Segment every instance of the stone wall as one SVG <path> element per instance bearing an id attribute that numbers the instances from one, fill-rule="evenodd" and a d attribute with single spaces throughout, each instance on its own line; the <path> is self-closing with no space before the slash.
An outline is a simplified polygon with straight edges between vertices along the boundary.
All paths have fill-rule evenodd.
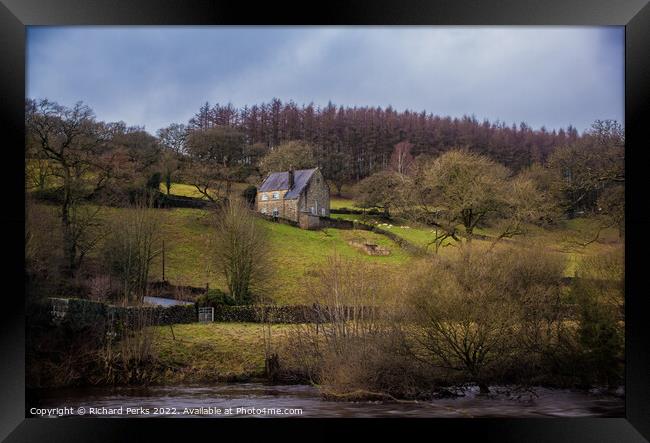
<path id="1" fill-rule="evenodd" d="M 380 315 L 379 307 L 362 307 L 340 306 L 335 309 L 324 306 L 312 305 L 290 305 L 278 306 L 274 305 L 260 306 L 245 305 L 239 306 L 214 305 L 214 322 L 240 322 L 263 323 L 261 322 L 292 324 L 303 323 L 324 323 L 329 322 L 334 318 L 345 318 L 351 320 L 358 316 Z"/>
<path id="2" fill-rule="evenodd" d="M 320 217 L 320 224 L 322 228 L 326 228 L 345 229 L 349 230 L 351 229 L 355 229 L 355 226 L 360 224 L 352 221 L 353 220 L 338 219 L 326 217 Z"/>
<path id="3" fill-rule="evenodd" d="M 80 329 L 85 327 L 102 328 L 112 324 L 115 330 L 130 326 L 136 328 L 142 325 L 162 325 L 192 323 L 198 322 L 198 305 L 177 305 L 166 307 L 158 306 L 128 307 L 114 306 L 82 299 L 50 298 L 50 317 L 55 324 L 64 324 L 75 329 Z M 268 305 L 260 306 L 250 305 L 232 306 L 208 303 L 205 305 L 214 307 L 214 322 L 291 323 L 319 323 L 328 322 L 335 318 L 353 319 L 358 316 L 381 315 L 378 307 L 361 307 L 343 306 L 331 307 L 319 305 Z"/>
<path id="4" fill-rule="evenodd" d="M 330 198 L 328 186 L 320 170 L 316 170 L 312 176 L 304 191 L 299 203 L 298 208 L 299 211 L 312 213 L 312 207 L 316 214 L 316 215 L 329 217 L 330 213 Z"/>
<path id="5" fill-rule="evenodd" d="M 294 221 L 299 221 L 298 213 L 298 205 L 299 199 L 292 199 L 283 201 L 284 214 L 284 218 Z"/>
<path id="6" fill-rule="evenodd" d="M 305 212 L 301 212 L 299 216 L 299 221 L 298 221 L 300 228 L 310 230 L 316 230 L 322 228 L 320 221 L 321 217 Z"/>
<path id="7" fill-rule="evenodd" d="M 390 231 L 379 227 L 360 222 L 356 222 L 349 220 L 337 219 L 326 217 L 320 217 L 320 224 L 321 228 L 325 228 L 348 229 L 348 230 L 355 229 L 370 231 L 383 235 L 395 242 L 403 249 L 415 255 L 423 255 L 427 253 L 426 248 L 421 247 L 410 242 Z"/>
<path id="8" fill-rule="evenodd" d="M 161 194 L 160 195 L 160 206 L 164 208 L 195 208 L 200 209 L 204 208 L 209 205 L 209 201 L 202 199 L 195 198 L 182 196 Z"/>
<path id="9" fill-rule="evenodd" d="M 152 306 L 133 306 L 129 307 L 117 306 L 81 299 L 50 298 L 50 312 L 52 320 L 56 323 L 65 323 L 77 326 L 93 325 L 102 326 L 109 322 L 125 326 L 144 324 L 165 325 L 169 324 L 190 323 L 198 321 L 196 305 Z"/>
<path id="10" fill-rule="evenodd" d="M 288 190 L 278 190 L 280 191 L 260 192 L 258 193 L 256 199 L 257 211 L 268 216 L 272 216 L 274 208 L 278 210 L 278 217 L 297 221 L 296 212 L 296 200 L 285 200 L 284 196 Z M 273 199 L 273 193 L 278 193 L 280 199 Z M 262 200 L 266 197 L 269 200 Z"/>
<path id="11" fill-rule="evenodd" d="M 297 221 L 275 217 L 274 217 L 260 213 L 256 212 L 258 213 L 254 213 L 259 217 L 265 219 L 265 220 L 275 222 L 292 226 L 296 227 L 300 227 Z"/>

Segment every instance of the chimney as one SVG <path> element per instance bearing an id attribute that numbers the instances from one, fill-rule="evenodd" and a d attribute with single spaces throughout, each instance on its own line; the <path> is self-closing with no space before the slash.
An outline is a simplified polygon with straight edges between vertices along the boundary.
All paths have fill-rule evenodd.
<path id="1" fill-rule="evenodd" d="M 292 166 L 291 166 L 288 172 L 288 189 L 292 189 L 294 185 L 295 180 L 294 179 L 294 171 Z"/>

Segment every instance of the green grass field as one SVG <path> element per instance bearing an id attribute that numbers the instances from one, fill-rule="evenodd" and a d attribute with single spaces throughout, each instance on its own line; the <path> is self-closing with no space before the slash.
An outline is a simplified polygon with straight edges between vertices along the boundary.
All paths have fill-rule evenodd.
<path id="1" fill-rule="evenodd" d="M 306 231 L 288 225 L 259 220 L 260 225 L 267 230 L 273 262 L 274 282 L 269 289 L 271 298 L 278 303 L 298 303 L 302 301 L 301 291 L 306 281 L 313 278 L 313 271 L 325 262 L 328 255 L 336 252 L 344 257 L 353 257 L 391 267 L 399 266 L 408 262 L 410 256 L 392 241 L 381 235 L 365 231 L 349 231 L 333 229 L 318 231 Z M 166 277 L 172 284 L 204 287 L 208 282 L 211 288 L 225 289 L 225 283 L 213 267 L 209 256 L 210 226 L 210 214 L 204 210 L 194 209 L 176 208 L 161 211 L 166 253 Z M 368 256 L 349 245 L 348 241 L 360 237 L 391 249 L 391 256 Z M 155 260 L 152 270 L 152 278 L 159 279 L 163 276 L 160 260 Z"/>
<path id="2" fill-rule="evenodd" d="M 196 198 L 205 199 L 205 198 L 197 189 L 194 185 L 182 183 L 172 182 L 172 185 L 170 189 L 170 194 L 173 195 Z M 249 184 L 237 182 L 232 184 L 231 192 L 238 196 L 244 191 Z M 160 187 L 160 191 L 166 195 L 167 190 L 165 184 L 161 182 Z"/>
<path id="3" fill-rule="evenodd" d="M 330 209 L 339 209 L 344 208 L 358 210 L 364 210 L 357 206 L 353 200 L 344 197 L 330 196 Z"/>
<path id="4" fill-rule="evenodd" d="M 398 272 L 408 266 L 413 258 L 395 243 L 383 235 L 368 231 L 328 229 L 317 231 L 308 231 L 289 226 L 260 219 L 258 223 L 267 231 L 273 264 L 273 285 L 269 285 L 268 294 L 274 302 L 282 304 L 300 303 L 304 301 L 304 287 L 315 278 L 315 273 L 326 261 L 328 256 L 335 253 L 348 258 L 354 258 L 386 267 L 388 272 Z M 217 288 L 225 290 L 225 283 L 217 271 L 210 256 L 211 216 L 207 210 L 175 208 L 158 211 L 165 241 L 165 278 L 173 284 Z M 574 275 L 576 267 L 584 257 L 621 248 L 622 244 L 615 230 L 609 229 L 602 232 L 601 238 L 585 247 L 567 247 L 568 240 L 576 231 L 587 229 L 592 221 L 583 219 L 574 219 L 547 230 L 531 225 L 529 234 L 514 241 L 533 241 L 552 252 L 560 254 L 566 258 L 566 276 Z M 426 247 L 431 241 L 434 235 L 432 228 L 396 218 L 388 222 L 376 216 L 349 214 L 331 214 L 335 218 L 354 220 L 376 225 L 399 236 L 416 245 Z M 365 240 L 388 248 L 391 253 L 387 256 L 370 256 L 349 245 L 350 240 Z M 101 207 L 100 218 L 106 223 L 129 209 Z M 184 184 L 174 184 L 172 192 L 196 197 L 194 187 Z M 159 281 L 162 277 L 161 256 L 152 263 L 150 278 Z M 439 249 L 440 254 L 455 254 L 458 248 L 452 246 Z M 332 200 L 346 207 L 351 207 L 352 200 L 342 198 Z M 48 217 L 56 217 L 56 206 L 38 204 L 48 208 Z M 495 232 L 487 227 L 476 231 L 482 235 L 494 236 Z M 474 244 L 480 247 L 489 245 L 491 241 L 475 239 Z M 238 191 L 247 185 L 240 183 L 232 189 Z M 54 218 L 53 230 L 59 225 Z M 89 257 L 98 255 L 95 250 Z"/>
<path id="5" fill-rule="evenodd" d="M 517 237 L 513 240 L 504 239 L 503 243 L 518 243 L 525 241 L 543 245 L 550 252 L 560 254 L 566 261 L 565 276 L 574 276 L 576 269 L 583 258 L 588 256 L 610 252 L 622 247 L 622 242 L 619 238 L 615 228 L 607 228 L 602 231 L 598 240 L 583 247 L 575 244 L 575 240 L 585 240 L 577 233 L 581 231 L 594 232 L 595 221 L 588 219 L 573 219 L 562 222 L 554 228 L 546 229 L 532 225 L 526 227 L 528 233 L 522 237 Z M 333 218 L 357 221 L 377 226 L 393 233 L 418 246 L 427 247 L 434 237 L 434 231 L 429 227 L 406 221 L 396 217 L 388 222 L 380 217 L 363 214 L 331 214 Z M 493 238 L 498 234 L 494 228 L 476 228 L 474 233 Z M 440 248 L 439 253 L 443 255 L 455 252 L 456 248 L 452 247 L 454 241 L 450 240 L 444 243 L 447 247 Z M 473 239 L 474 244 L 480 247 L 490 246 L 491 240 Z M 433 246 L 429 246 L 429 250 L 432 251 Z"/>
<path id="6" fill-rule="evenodd" d="M 391 240 L 381 235 L 366 231 L 327 229 L 319 231 L 308 231 L 287 225 L 259 219 L 258 224 L 267 231 L 272 262 L 273 285 L 269 285 L 268 295 L 279 304 L 302 303 L 303 287 L 314 278 L 314 271 L 324 264 L 330 254 L 337 253 L 343 257 L 354 258 L 384 266 L 390 271 L 408 263 L 412 257 Z M 226 289 L 225 282 L 215 268 L 210 256 L 211 213 L 203 209 L 174 208 L 156 211 L 160 219 L 161 229 L 165 242 L 165 277 L 171 284 L 204 287 L 208 284 L 212 288 Z M 361 239 L 390 248 L 390 256 L 370 256 L 349 245 L 348 241 Z M 129 208 L 102 207 L 99 213 L 99 221 L 106 226 L 112 219 L 121 217 Z M 57 207 L 53 205 L 39 204 L 41 214 L 51 220 L 53 229 L 58 226 L 56 219 Z M 150 275 L 151 280 L 162 280 L 162 262 L 160 254 L 151 264 Z M 98 256 L 97 248 L 88 255 L 91 259 Z"/>
<path id="7" fill-rule="evenodd" d="M 265 355 L 263 325 L 252 323 L 195 323 L 174 325 L 173 330 L 168 326 L 153 327 L 153 350 L 164 370 L 163 379 L 165 383 L 219 382 L 241 380 L 263 376 Z M 288 325 L 271 325 L 271 343 L 275 347 L 282 341 L 292 326 Z"/>
<path id="8" fill-rule="evenodd" d="M 369 225 L 373 225 L 385 230 L 392 232 L 413 244 L 425 248 L 433 249 L 433 245 L 429 245 L 435 236 L 434 230 L 430 227 L 397 218 L 394 218 L 389 221 L 377 216 L 362 214 L 331 214 L 332 218 L 342 219 L 361 222 Z M 445 246 L 452 244 L 453 240 L 444 241 Z"/>
<path id="9" fill-rule="evenodd" d="M 394 242 L 381 235 L 367 231 L 327 229 L 320 231 L 306 231 L 283 224 L 264 222 L 268 230 L 277 274 L 276 286 L 272 291 L 276 301 L 287 303 L 298 302 L 302 301 L 301 290 L 309 281 L 314 278 L 313 273 L 326 262 L 328 256 L 335 253 L 343 257 L 354 258 L 384 266 L 387 272 L 397 270 L 411 259 L 410 255 L 403 250 Z M 348 241 L 361 239 L 386 247 L 390 250 L 390 256 L 370 256 L 363 253 L 349 245 Z"/>

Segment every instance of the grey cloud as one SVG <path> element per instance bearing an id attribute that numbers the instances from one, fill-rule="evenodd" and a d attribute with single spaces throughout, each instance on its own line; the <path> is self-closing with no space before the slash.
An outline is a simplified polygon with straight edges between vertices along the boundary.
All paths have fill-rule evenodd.
<path id="1" fill-rule="evenodd" d="M 46 97 L 68 104 L 81 99 L 94 108 L 99 118 L 143 125 L 151 132 L 174 121 L 186 121 L 204 101 L 249 105 L 276 98 L 303 103 L 354 105 L 389 106 L 455 116 L 469 114 L 509 123 L 525 121 L 535 127 L 559 128 L 571 124 L 583 130 L 596 118 L 614 118 L 623 121 L 623 28 L 589 28 L 581 27 L 547 28 L 354 27 L 298 28 L 55 28 L 30 31 L 28 42 L 28 96 Z"/>

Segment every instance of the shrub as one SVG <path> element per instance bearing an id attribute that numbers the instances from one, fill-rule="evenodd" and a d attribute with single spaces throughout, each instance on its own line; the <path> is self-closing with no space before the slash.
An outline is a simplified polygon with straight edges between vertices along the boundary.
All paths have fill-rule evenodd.
<path id="1" fill-rule="evenodd" d="M 624 300 L 623 255 L 618 251 L 585 259 L 578 268 L 571 292 L 578 304 L 579 326 L 577 331 L 580 348 L 579 356 L 582 369 L 583 383 L 593 382 L 612 386 L 623 382 L 624 322 Z"/>
<path id="2" fill-rule="evenodd" d="M 413 383 L 422 367 L 414 359 L 404 358 L 405 351 L 399 326 L 399 311 L 393 297 L 396 291 L 393 280 L 385 268 L 378 267 L 359 260 L 345 259 L 333 254 L 317 272 L 315 282 L 307 289 L 315 304 L 321 307 L 315 322 L 296 325 L 281 353 L 283 367 L 308 379 L 319 383 L 324 394 L 333 399 L 381 398 L 393 396 L 412 397 L 424 383 Z"/>
<path id="3" fill-rule="evenodd" d="M 146 184 L 145 186 L 147 190 L 158 191 L 159 191 L 161 182 L 161 173 L 159 172 L 154 172 L 147 180 Z"/>
<path id="4" fill-rule="evenodd" d="M 266 277 L 270 276 L 272 263 L 269 259 L 269 249 L 266 231 L 260 226 L 252 211 L 240 202 L 236 201 L 231 201 L 216 213 L 213 254 L 216 270 L 224 277 L 230 296 L 240 304 L 252 303 L 254 293 L 262 293 L 271 280 Z"/>
<path id="5" fill-rule="evenodd" d="M 528 366 L 546 349 L 553 344 L 549 341 L 553 328 L 559 327 L 558 316 L 562 310 L 560 287 L 563 265 L 557 258 L 534 248 L 517 249 L 505 248 L 491 253 L 472 253 L 467 251 L 455 260 L 445 260 L 437 257 L 411 274 L 408 300 L 409 318 L 415 325 L 411 339 L 413 356 L 428 362 L 434 367 L 448 371 L 449 375 L 460 374 L 464 380 L 478 383 L 482 392 L 487 392 L 489 383 L 501 380 L 508 374 L 510 381 L 525 381 Z"/>
<path id="6" fill-rule="evenodd" d="M 146 203 L 142 201 L 128 211 L 121 217 L 112 221 L 110 236 L 106 239 L 101 252 L 102 260 L 112 275 L 116 278 L 122 300 L 126 305 L 130 301 L 141 301 L 146 294 L 150 267 L 153 260 L 160 252 L 160 245 L 161 235 L 159 214 Z"/>
<path id="7" fill-rule="evenodd" d="M 227 305 L 231 306 L 236 304 L 236 301 L 226 293 L 219 289 L 210 289 L 207 294 L 203 294 L 197 298 L 197 303 L 201 306 L 212 306 Z"/>
<path id="8" fill-rule="evenodd" d="M 242 196 L 251 208 L 255 203 L 257 193 L 257 189 L 254 185 L 250 185 L 242 192 Z"/>

